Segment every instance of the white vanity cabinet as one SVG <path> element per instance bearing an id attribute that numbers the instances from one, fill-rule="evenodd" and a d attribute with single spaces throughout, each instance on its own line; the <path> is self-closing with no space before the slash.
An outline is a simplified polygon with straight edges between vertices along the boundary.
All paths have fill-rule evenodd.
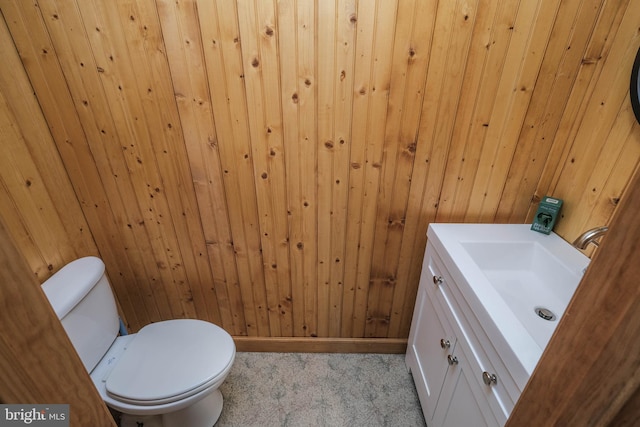
<path id="1" fill-rule="evenodd" d="M 457 288 L 451 276 L 432 245 L 428 244 L 424 259 L 421 278 L 407 348 L 406 363 L 413 376 L 428 427 L 452 426 L 503 426 L 515 401 L 505 389 L 502 377 L 510 381 L 500 361 L 490 361 L 488 354 L 496 355 L 487 338 L 477 336 L 478 325 L 471 326 L 470 322 L 477 321 L 464 302 L 464 298 Z"/>
<path id="2" fill-rule="evenodd" d="M 428 240 L 406 354 L 406 363 L 413 376 L 428 427 L 454 426 L 503 426 L 526 385 L 580 281 L 589 261 L 587 257 L 555 233 L 544 235 L 531 230 L 529 224 L 458 224 L 430 223 L 427 234 Z"/>

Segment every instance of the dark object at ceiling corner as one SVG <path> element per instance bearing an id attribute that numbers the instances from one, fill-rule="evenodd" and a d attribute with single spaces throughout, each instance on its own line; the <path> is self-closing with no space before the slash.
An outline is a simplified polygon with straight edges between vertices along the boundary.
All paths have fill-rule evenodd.
<path id="1" fill-rule="evenodd" d="M 636 55 L 633 66 L 631 74 L 630 85 L 630 97 L 633 110 L 637 121 L 640 122 L 640 59 L 640 48 Z"/>

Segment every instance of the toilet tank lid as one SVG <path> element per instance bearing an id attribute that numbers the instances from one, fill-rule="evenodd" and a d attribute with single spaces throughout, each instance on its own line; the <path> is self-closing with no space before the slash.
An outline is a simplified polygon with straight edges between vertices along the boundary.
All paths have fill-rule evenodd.
<path id="1" fill-rule="evenodd" d="M 42 288 L 59 319 L 63 319 L 89 292 L 98 282 L 104 273 L 105 266 L 101 259 L 91 256 L 87 256 L 73 261 L 62 268 L 42 284 Z"/>

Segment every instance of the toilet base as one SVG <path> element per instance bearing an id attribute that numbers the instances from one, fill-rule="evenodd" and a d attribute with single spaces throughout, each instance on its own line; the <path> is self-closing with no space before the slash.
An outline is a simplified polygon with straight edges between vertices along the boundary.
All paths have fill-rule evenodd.
<path id="1" fill-rule="evenodd" d="M 119 426 L 122 427 L 162 427 L 162 415 L 155 415 L 147 416 L 137 415 L 121 414 Z"/>
<path id="2" fill-rule="evenodd" d="M 122 414 L 121 418 L 120 427 L 212 427 L 217 421 L 222 411 L 223 403 L 223 398 L 220 390 L 216 390 L 201 400 L 186 408 L 165 414 L 148 416 Z"/>

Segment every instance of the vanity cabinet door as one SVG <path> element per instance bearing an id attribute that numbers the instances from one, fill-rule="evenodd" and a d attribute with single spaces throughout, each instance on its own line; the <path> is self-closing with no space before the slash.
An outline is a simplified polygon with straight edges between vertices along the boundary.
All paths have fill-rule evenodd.
<path id="1" fill-rule="evenodd" d="M 455 347 L 456 342 L 454 337 L 446 332 L 445 326 L 438 316 L 425 290 L 421 289 L 418 295 L 418 301 L 414 315 L 416 321 L 410 339 L 408 350 L 412 357 L 407 356 L 407 364 L 412 372 L 426 421 L 430 421 L 437 404 L 448 367 L 447 358 L 447 352 L 452 353 Z"/>
<path id="2" fill-rule="evenodd" d="M 429 424 L 434 413 L 448 368 L 447 356 L 454 352 L 456 344 L 456 338 L 440 307 L 435 305 L 430 298 L 427 289 L 433 286 L 433 276 L 440 276 L 434 269 L 434 265 L 426 256 L 423 268 L 423 274 L 418 292 L 407 349 L 406 363 L 413 376 L 425 419 Z"/>
<path id="3" fill-rule="evenodd" d="M 482 426 L 495 427 L 499 425 L 489 408 L 475 377 L 466 355 L 460 346 L 456 349 L 455 356 L 456 363 L 450 367 L 443 385 L 439 403 L 431 425 L 435 427 L 450 427 L 471 426 L 478 427 Z"/>

